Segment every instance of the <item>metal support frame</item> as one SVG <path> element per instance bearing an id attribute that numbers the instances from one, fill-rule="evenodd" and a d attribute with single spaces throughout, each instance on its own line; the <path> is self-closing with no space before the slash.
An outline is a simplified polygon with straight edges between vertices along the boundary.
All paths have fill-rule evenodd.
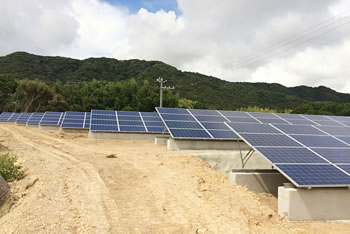
<path id="1" fill-rule="evenodd" d="M 240 155 L 242 166 L 242 168 L 244 168 L 246 164 L 254 153 L 256 151 L 252 148 L 250 149 L 245 156 L 243 156 L 240 143 L 240 142 L 239 138 L 237 141 L 239 146 Z"/>

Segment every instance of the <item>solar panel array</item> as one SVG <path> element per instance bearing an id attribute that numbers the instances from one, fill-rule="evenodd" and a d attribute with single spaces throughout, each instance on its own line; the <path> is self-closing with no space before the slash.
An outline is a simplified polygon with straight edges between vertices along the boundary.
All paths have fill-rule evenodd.
<path id="1" fill-rule="evenodd" d="M 61 123 L 63 119 L 63 112 L 45 112 L 42 118 L 39 123 L 42 126 L 60 126 Z"/>
<path id="2" fill-rule="evenodd" d="M 34 112 L 28 119 L 26 123 L 30 125 L 38 125 L 40 122 L 44 114 L 45 113 L 38 112 Z"/>
<path id="3" fill-rule="evenodd" d="M 226 124 L 241 137 L 244 141 L 270 161 L 278 170 L 292 181 L 298 187 L 311 187 L 315 186 L 322 187 L 329 187 L 350 186 L 350 127 L 324 126 L 312 126 L 269 124 L 227 123 Z"/>
<path id="4" fill-rule="evenodd" d="M 173 138 L 211 139 L 238 139 L 239 137 L 228 129 L 224 122 L 243 123 L 258 123 L 262 124 L 267 123 L 291 125 L 299 125 L 332 126 L 350 126 L 350 117 L 330 116 L 304 115 L 294 114 L 269 113 L 253 112 L 226 111 L 190 109 L 172 108 L 155 108 L 163 120 L 167 128 L 170 132 Z"/>
<path id="5" fill-rule="evenodd" d="M 63 118 L 61 125 L 61 128 L 70 128 L 85 129 L 89 129 L 90 127 L 90 119 L 91 113 L 89 112 L 65 112 Z"/>
<path id="6" fill-rule="evenodd" d="M 118 111 L 107 110 L 91 110 L 91 120 L 90 131 L 117 132 L 139 132 L 162 133 L 163 131 L 163 123 L 157 113 L 145 112 Z"/>
<path id="7" fill-rule="evenodd" d="M 18 119 L 17 118 L 16 123 L 26 124 L 28 120 L 33 114 L 34 113 L 22 113 Z"/>
<path id="8" fill-rule="evenodd" d="M 21 113 L 14 113 L 8 118 L 7 122 L 16 122 L 16 120 L 23 114 Z"/>
<path id="9" fill-rule="evenodd" d="M 7 122 L 10 117 L 15 113 L 12 112 L 2 112 L 0 115 L 0 122 Z"/>

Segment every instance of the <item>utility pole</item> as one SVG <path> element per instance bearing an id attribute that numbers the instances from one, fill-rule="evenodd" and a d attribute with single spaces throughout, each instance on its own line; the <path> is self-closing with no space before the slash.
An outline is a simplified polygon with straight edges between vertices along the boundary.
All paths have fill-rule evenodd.
<path id="1" fill-rule="evenodd" d="M 159 77 L 156 81 L 160 83 L 160 107 L 163 107 L 163 89 L 175 89 L 174 85 L 173 87 L 167 86 L 169 87 L 162 85 L 168 81 L 166 80 L 165 80 L 161 77 Z"/>

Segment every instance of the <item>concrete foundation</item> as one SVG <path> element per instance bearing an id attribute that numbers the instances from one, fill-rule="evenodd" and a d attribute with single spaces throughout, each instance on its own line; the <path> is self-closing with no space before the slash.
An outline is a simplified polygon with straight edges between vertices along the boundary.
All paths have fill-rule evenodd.
<path id="1" fill-rule="evenodd" d="M 240 185 L 247 187 L 249 190 L 260 193 L 269 193 L 277 195 L 278 191 L 278 187 L 283 185 L 285 183 L 289 183 L 289 180 L 287 179 L 280 173 L 276 170 L 259 169 L 255 170 L 249 169 L 233 169 L 229 176 L 229 180 L 234 183 Z"/>
<path id="2" fill-rule="evenodd" d="M 170 136 L 159 136 L 161 137 L 156 137 L 155 140 L 155 145 L 165 145 L 166 147 L 167 143 L 167 142 Z"/>
<path id="3" fill-rule="evenodd" d="M 237 150 L 193 150 L 183 151 L 187 154 L 196 156 L 209 163 L 212 168 L 217 171 L 225 174 L 228 179 L 232 169 L 242 169 L 242 163 L 240 151 L 236 149 Z M 246 169 L 271 169 L 272 165 L 263 157 L 259 153 L 255 152 L 250 158 L 249 160 L 245 162 L 244 167 Z M 249 150 L 242 150 L 243 157 Z"/>
<path id="4" fill-rule="evenodd" d="M 169 139 L 167 143 L 167 146 L 169 150 L 232 150 L 239 149 L 240 146 L 242 150 L 244 150 L 251 148 L 246 144 L 244 142 L 240 142 L 229 140 L 191 140 Z"/>
<path id="5" fill-rule="evenodd" d="M 313 188 L 309 190 L 300 188 L 290 188 L 282 186 L 278 188 L 278 213 L 282 216 L 286 216 L 290 221 L 305 220 L 350 220 L 350 190 L 346 188 Z"/>
<path id="6" fill-rule="evenodd" d="M 88 133 L 89 131 L 89 129 L 83 129 L 67 128 L 59 128 L 60 132 L 65 133 Z"/>
<path id="7" fill-rule="evenodd" d="M 133 140 L 147 140 L 154 141 L 156 137 L 164 136 L 162 134 L 146 133 L 131 133 L 113 132 L 115 133 L 109 132 L 95 132 L 89 131 L 88 138 L 99 139 L 114 139 Z"/>
<path id="8" fill-rule="evenodd" d="M 6 199 L 9 192 L 9 187 L 7 183 L 1 176 L 0 174 L 0 204 L 1 206 Z"/>
<path id="9" fill-rule="evenodd" d="M 60 127 L 58 126 L 51 126 L 39 125 L 39 129 L 44 130 L 59 130 Z"/>
<path id="10" fill-rule="evenodd" d="M 16 125 L 19 126 L 26 126 L 26 123 L 17 123 L 16 121 Z"/>
<path id="11" fill-rule="evenodd" d="M 39 128 L 39 125 L 35 124 L 26 124 L 27 127 L 32 128 Z"/>

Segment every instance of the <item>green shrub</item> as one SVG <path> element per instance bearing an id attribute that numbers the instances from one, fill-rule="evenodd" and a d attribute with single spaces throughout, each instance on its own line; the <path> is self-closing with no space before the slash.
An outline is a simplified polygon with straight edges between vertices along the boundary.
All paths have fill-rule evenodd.
<path id="1" fill-rule="evenodd" d="M 10 152 L 3 154 L 0 155 L 0 175 L 8 182 L 12 182 L 16 180 L 18 180 L 24 177 L 24 172 L 21 165 L 18 165 L 17 160 L 17 156 L 14 154 Z"/>

